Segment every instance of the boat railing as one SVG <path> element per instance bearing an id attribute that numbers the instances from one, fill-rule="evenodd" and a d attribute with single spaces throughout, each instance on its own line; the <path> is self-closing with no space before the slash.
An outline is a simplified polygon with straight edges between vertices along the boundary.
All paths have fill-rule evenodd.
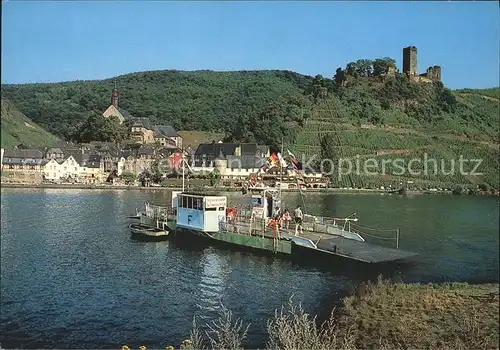
<path id="1" fill-rule="evenodd" d="M 344 218 L 335 218 L 331 217 L 317 216 L 306 214 L 304 217 L 303 223 L 302 225 L 304 230 L 312 231 L 320 233 L 331 234 L 338 234 L 343 231 L 350 232 L 350 223 L 358 221 L 358 218 L 352 218 L 348 217 Z"/>
<path id="2" fill-rule="evenodd" d="M 223 219 L 220 224 L 220 230 L 235 233 L 247 235 L 260 235 L 264 233 L 267 228 L 268 223 L 266 219 L 251 216 L 251 211 L 238 211 L 237 214 L 232 214 L 226 215 Z"/>
<path id="3" fill-rule="evenodd" d="M 376 243 L 382 245 L 395 246 L 396 249 L 399 249 L 400 243 L 400 228 L 389 229 L 377 228 L 363 226 L 356 223 L 349 223 L 349 232 L 355 233 L 364 237 L 372 243 Z"/>
<path id="4" fill-rule="evenodd" d="M 160 220 L 167 221 L 175 218 L 175 212 L 172 207 L 166 206 L 160 206 L 156 205 L 146 204 L 145 209 L 145 215 L 150 218 Z"/>
<path id="5" fill-rule="evenodd" d="M 373 243 L 377 243 L 383 245 L 394 245 L 399 250 L 400 229 L 386 229 L 363 226 L 358 224 L 358 218 L 354 217 L 356 213 L 354 213 L 344 218 L 327 217 L 310 215 L 304 215 L 303 230 L 307 231 L 311 231 L 324 234 L 341 236 L 345 238 L 365 242 L 367 239 Z"/>

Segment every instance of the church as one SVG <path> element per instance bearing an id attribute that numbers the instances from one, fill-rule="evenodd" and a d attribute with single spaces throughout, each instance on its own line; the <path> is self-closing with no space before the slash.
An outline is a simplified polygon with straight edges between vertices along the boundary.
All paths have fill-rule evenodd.
<path id="1" fill-rule="evenodd" d="M 119 96 L 119 92 L 115 87 L 112 92 L 111 101 L 111 105 L 103 112 L 103 116 L 104 118 L 108 118 L 112 116 L 114 116 L 118 118 L 121 125 L 125 120 L 129 119 L 132 119 L 132 115 L 127 111 L 121 108 L 119 108 L 118 104 Z"/>

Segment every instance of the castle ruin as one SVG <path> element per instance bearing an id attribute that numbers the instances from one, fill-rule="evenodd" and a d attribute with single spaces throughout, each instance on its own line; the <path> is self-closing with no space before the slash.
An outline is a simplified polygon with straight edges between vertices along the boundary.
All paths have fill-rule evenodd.
<path id="1" fill-rule="evenodd" d="M 413 76 L 417 74 L 417 48 L 414 46 L 408 46 L 410 47 L 403 48 L 403 73 L 407 74 L 409 76 Z"/>
<path id="2" fill-rule="evenodd" d="M 428 68 L 424 74 L 418 74 L 417 57 L 417 48 L 414 46 L 410 46 L 403 49 L 403 73 L 412 81 L 422 82 L 426 82 L 441 81 L 441 67 L 436 65 Z"/>

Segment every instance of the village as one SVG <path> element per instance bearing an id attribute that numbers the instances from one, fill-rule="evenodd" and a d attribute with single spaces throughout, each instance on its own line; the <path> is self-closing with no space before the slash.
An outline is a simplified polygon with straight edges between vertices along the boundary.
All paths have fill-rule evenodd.
<path id="1" fill-rule="evenodd" d="M 115 185 L 179 187 L 183 173 L 188 183 L 204 186 L 243 187 L 253 176 L 263 185 L 293 189 L 297 188 L 297 172 L 284 166 L 256 176 L 268 158 L 272 156 L 269 146 L 252 143 L 225 143 L 220 140 L 194 145 L 183 145 L 183 139 L 171 125 L 152 125 L 147 118 L 135 118 L 127 111 L 118 106 L 119 93 L 115 88 L 112 93 L 110 106 L 102 113 L 103 118 L 117 117 L 121 124 L 126 120 L 130 121 L 129 139 L 119 143 L 92 141 L 88 143 L 74 143 L 62 141 L 45 148 L 34 148 L 21 144 L 13 149 L 1 149 L 1 184 L 28 184 L 33 185 L 56 184 Z M 306 188 L 327 188 L 329 181 L 319 171 L 300 171 Z"/>

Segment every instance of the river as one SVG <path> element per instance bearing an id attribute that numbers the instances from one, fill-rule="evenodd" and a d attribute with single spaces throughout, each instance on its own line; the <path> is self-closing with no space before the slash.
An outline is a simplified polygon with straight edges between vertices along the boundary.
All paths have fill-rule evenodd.
<path id="1" fill-rule="evenodd" d="M 263 348 L 266 340 L 266 320 L 293 295 L 309 313 L 327 314 L 335 302 L 368 276 L 362 272 L 354 273 L 345 265 L 329 268 L 293 263 L 287 260 L 210 247 L 192 249 L 176 247 L 172 242 L 141 242 L 131 239 L 127 227 L 129 215 L 146 200 L 159 204 L 168 204 L 171 195 L 165 191 L 86 190 L 52 189 L 20 189 L 6 188 L 1 190 L 1 310 L 0 345 L 9 348 L 117 348 L 124 344 L 163 348 L 168 344 L 178 344 L 188 337 L 194 315 L 199 315 L 201 324 L 215 317 L 220 309 L 220 301 L 250 325 L 246 346 Z M 357 211 L 361 224 L 371 227 L 400 229 L 400 248 L 418 253 L 414 261 L 388 276 L 408 282 L 441 282 L 446 281 L 499 282 L 499 234 L 498 199 L 489 197 L 437 195 L 328 194 L 312 193 L 305 197 L 307 213 L 331 216 L 345 216 Z M 286 194 L 284 200 L 288 209 L 303 201 L 298 194 Z M 228 194 L 230 203 L 241 203 L 241 194 Z"/>

